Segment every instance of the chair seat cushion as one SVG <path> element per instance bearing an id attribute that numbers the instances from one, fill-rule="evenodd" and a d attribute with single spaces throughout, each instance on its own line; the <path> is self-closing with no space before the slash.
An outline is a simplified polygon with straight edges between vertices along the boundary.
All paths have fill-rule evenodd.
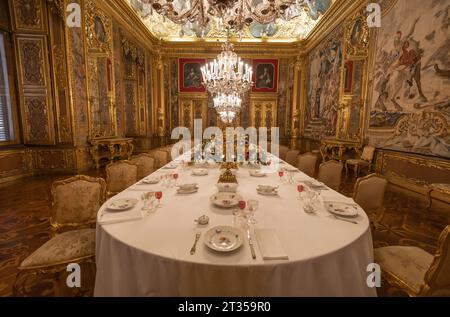
<path id="1" fill-rule="evenodd" d="M 47 266 L 49 265 L 63 263 L 72 259 L 76 259 L 93 255 L 95 254 L 95 229 L 84 229 L 80 230 L 76 230 L 70 231 L 57 235 L 48 241 L 35 251 L 22 262 L 20 266 L 22 268 L 41 266 Z"/>
<path id="2" fill-rule="evenodd" d="M 407 284 L 410 288 L 416 292 L 420 292 L 420 288 L 424 283 L 424 277 L 434 258 L 432 255 L 420 248 L 405 246 L 389 246 L 375 249 L 375 262 L 381 266 L 382 270 L 391 274 Z"/>
<path id="3" fill-rule="evenodd" d="M 368 165 L 369 163 L 367 161 L 359 159 L 350 159 L 346 161 L 346 164 L 353 165 Z"/>

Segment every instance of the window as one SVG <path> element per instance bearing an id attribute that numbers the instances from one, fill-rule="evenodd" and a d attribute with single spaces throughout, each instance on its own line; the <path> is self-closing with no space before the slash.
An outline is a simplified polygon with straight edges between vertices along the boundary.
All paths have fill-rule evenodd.
<path id="1" fill-rule="evenodd" d="M 12 112 L 12 105 L 10 91 L 10 86 L 8 74 L 8 67 L 6 55 L 6 39 L 4 34 L 0 32 L 0 142 L 13 141 L 14 139 L 13 119 Z"/>

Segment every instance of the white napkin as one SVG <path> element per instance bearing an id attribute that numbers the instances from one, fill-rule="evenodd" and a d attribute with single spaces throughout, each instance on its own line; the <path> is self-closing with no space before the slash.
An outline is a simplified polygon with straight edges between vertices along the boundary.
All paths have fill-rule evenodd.
<path id="1" fill-rule="evenodd" d="M 255 229 L 255 235 L 258 242 L 258 245 L 264 260 L 287 260 L 289 259 L 283 248 L 276 232 L 274 229 Z"/>
<path id="2" fill-rule="evenodd" d="M 128 211 L 122 212 L 114 212 L 106 210 L 105 209 L 98 219 L 98 223 L 102 225 L 108 224 L 112 224 L 117 223 L 129 221 L 139 220 L 143 218 L 142 212 L 141 212 L 140 208 L 135 208 L 133 209 Z"/>

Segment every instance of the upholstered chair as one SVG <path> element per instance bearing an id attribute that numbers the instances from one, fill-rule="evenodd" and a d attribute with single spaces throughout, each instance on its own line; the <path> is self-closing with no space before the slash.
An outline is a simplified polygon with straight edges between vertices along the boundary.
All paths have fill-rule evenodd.
<path id="1" fill-rule="evenodd" d="M 69 263 L 91 263 L 91 269 L 95 270 L 93 263 L 95 252 L 95 229 L 89 227 L 96 222 L 97 213 L 106 198 L 106 185 L 103 179 L 79 175 L 65 180 L 54 182 L 51 189 L 52 199 L 52 211 L 50 220 L 53 230 L 53 237 L 21 262 L 14 287 L 14 295 L 25 295 L 26 283 L 31 276 L 36 277 L 39 273 L 64 272 Z"/>
<path id="2" fill-rule="evenodd" d="M 317 155 L 310 152 L 298 156 L 297 168 L 304 173 L 311 177 L 315 177 L 316 167 L 318 157 Z"/>
<path id="3" fill-rule="evenodd" d="M 420 248 L 411 246 L 388 246 L 375 249 L 375 262 L 381 266 L 382 272 L 382 276 L 388 284 L 396 289 L 400 289 L 410 296 L 450 296 L 450 224 L 441 232 L 438 242 L 436 253 L 433 255 Z"/>
<path id="4" fill-rule="evenodd" d="M 169 163 L 170 161 L 171 154 L 170 151 L 162 149 L 163 148 L 158 148 L 158 149 L 150 151 L 149 154 L 155 158 L 155 168 L 158 169 Z"/>
<path id="5" fill-rule="evenodd" d="M 376 174 L 372 174 L 365 177 L 358 179 L 355 185 L 354 193 L 353 197 L 356 203 L 360 205 L 368 215 L 372 225 L 373 229 L 376 229 L 382 217 L 384 210 L 384 198 L 385 194 L 388 184 L 388 179 Z"/>
<path id="6" fill-rule="evenodd" d="M 297 150 L 291 150 L 287 152 L 285 160 L 287 163 L 295 167 L 297 167 L 296 166 L 298 162 L 299 151 Z"/>
<path id="7" fill-rule="evenodd" d="M 279 158 L 283 160 L 287 159 L 286 158 L 286 156 L 290 149 L 289 148 L 289 147 L 282 145 L 280 145 L 279 148 Z"/>
<path id="8" fill-rule="evenodd" d="M 349 167 L 352 167 L 354 170 L 355 178 L 357 178 L 362 168 L 367 168 L 369 172 L 370 171 L 375 151 L 375 147 L 371 146 L 365 146 L 363 150 L 363 152 L 360 158 L 361 159 L 348 159 L 345 164 L 346 172 L 347 176 Z"/>
<path id="9" fill-rule="evenodd" d="M 334 190 L 339 191 L 340 186 L 341 182 L 343 168 L 343 164 L 336 161 L 332 160 L 321 164 L 319 168 L 318 180 L 322 182 Z"/>
<path id="10" fill-rule="evenodd" d="M 132 185 L 137 182 L 138 169 L 138 165 L 135 164 L 129 161 L 124 160 L 114 163 L 112 163 L 106 166 L 106 174 L 107 192 L 108 196 L 112 196 L 124 190 Z"/>
<path id="11" fill-rule="evenodd" d="M 149 154 L 144 153 L 144 154 L 137 155 L 132 157 L 131 162 L 137 165 L 138 167 L 138 174 L 137 176 L 138 180 L 139 180 L 147 176 L 152 173 L 155 169 L 155 159 Z"/>

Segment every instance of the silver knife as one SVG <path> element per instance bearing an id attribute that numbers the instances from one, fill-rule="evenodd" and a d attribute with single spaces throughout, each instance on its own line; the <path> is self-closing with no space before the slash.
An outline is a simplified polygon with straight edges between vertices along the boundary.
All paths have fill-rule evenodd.
<path id="1" fill-rule="evenodd" d="M 199 231 L 196 235 L 194 244 L 191 249 L 190 252 L 191 255 L 194 255 L 196 251 L 196 246 L 200 238 L 201 234 Z"/>
<path id="2" fill-rule="evenodd" d="M 253 241 L 250 235 L 250 231 L 248 230 L 247 232 L 248 242 L 251 249 L 252 258 L 255 259 L 256 259 L 256 255 L 254 247 Z"/>

